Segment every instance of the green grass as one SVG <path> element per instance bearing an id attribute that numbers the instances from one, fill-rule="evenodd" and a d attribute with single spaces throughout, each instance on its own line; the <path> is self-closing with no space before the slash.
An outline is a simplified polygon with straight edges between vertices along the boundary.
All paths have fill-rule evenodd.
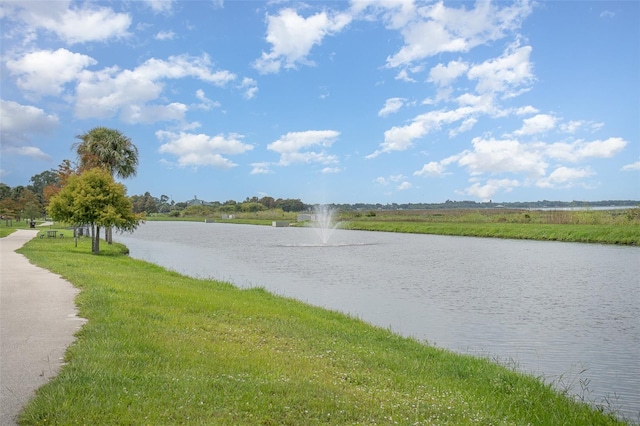
<path id="1" fill-rule="evenodd" d="M 8 221 L 4 220 L 0 220 L 0 238 L 5 237 L 9 235 L 14 232 L 18 229 L 29 229 L 29 221 L 18 221 L 14 220 Z M 41 221 L 40 221 L 36 223 L 41 223 Z"/>
<path id="2" fill-rule="evenodd" d="M 56 378 L 40 389 L 19 418 L 22 425 L 129 424 L 311 425 L 316 424 L 355 425 L 391 424 L 486 425 L 598 425 L 621 424 L 613 416 L 564 396 L 534 377 L 523 375 L 484 359 L 454 353 L 399 336 L 344 315 L 273 295 L 261 289 L 242 290 L 221 282 L 189 278 L 125 256 L 125 246 L 103 244 L 101 255 L 90 255 L 90 242 L 84 237 L 75 248 L 72 239 L 33 239 L 21 251 L 34 263 L 62 275 L 82 290 L 77 300 L 81 316 L 89 319 L 66 354 L 66 364 Z"/>
<path id="3" fill-rule="evenodd" d="M 546 224 L 496 223 L 459 223 L 451 222 L 447 223 L 406 221 L 355 221 L 345 222 L 340 226 L 345 229 L 432 234 L 458 236 L 464 236 L 557 241 L 633 245 L 640 245 L 640 224 L 614 225 Z"/>

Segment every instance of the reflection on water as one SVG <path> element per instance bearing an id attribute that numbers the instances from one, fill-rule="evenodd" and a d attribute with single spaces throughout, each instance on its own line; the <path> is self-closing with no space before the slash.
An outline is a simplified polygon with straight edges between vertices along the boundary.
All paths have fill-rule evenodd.
<path id="1" fill-rule="evenodd" d="M 131 235 L 119 235 L 115 238 L 129 246 L 133 257 L 150 261 L 191 276 L 229 281 L 241 287 L 260 286 L 274 293 L 351 314 L 373 324 L 456 351 L 515 361 L 520 369 L 556 382 L 560 388 L 572 387 L 571 391 L 599 403 L 607 398 L 628 417 L 637 420 L 640 413 L 640 320 L 639 307 L 640 248 L 545 242 L 486 239 L 336 230 L 328 245 L 319 244 L 312 229 L 220 224 L 148 222 Z"/>

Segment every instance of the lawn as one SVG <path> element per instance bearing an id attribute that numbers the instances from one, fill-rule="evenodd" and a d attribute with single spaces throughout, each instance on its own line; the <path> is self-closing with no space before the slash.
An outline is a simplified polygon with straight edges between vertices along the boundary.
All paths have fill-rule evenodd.
<path id="1" fill-rule="evenodd" d="M 572 425 L 621 424 L 617 419 L 603 410 L 578 402 L 539 380 L 487 360 L 455 353 L 400 336 L 339 313 L 317 308 L 258 289 L 241 290 L 227 283 L 189 278 L 125 255 L 125 246 L 103 244 L 101 255 L 90 255 L 90 240 L 81 237 L 76 248 L 72 238 L 51 240 L 34 238 L 21 250 L 33 263 L 60 274 L 82 290 L 77 300 L 81 316 L 89 320 L 68 350 L 61 374 L 41 389 L 20 416 L 20 424 L 145 424 L 162 425 L 185 424 L 282 425 L 322 424 L 351 425 L 393 424 L 424 425 L 429 424 Z"/>

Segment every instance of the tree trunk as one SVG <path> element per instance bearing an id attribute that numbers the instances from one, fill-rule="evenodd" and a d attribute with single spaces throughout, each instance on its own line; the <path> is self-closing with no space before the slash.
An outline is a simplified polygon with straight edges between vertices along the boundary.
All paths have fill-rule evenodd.
<path id="1" fill-rule="evenodd" d="M 105 238 L 108 244 L 112 244 L 112 239 L 113 227 L 106 227 L 105 230 Z"/>
<path id="2" fill-rule="evenodd" d="M 99 254 L 100 231 L 100 226 L 96 226 L 94 235 L 92 239 L 92 253 L 97 254 Z"/>

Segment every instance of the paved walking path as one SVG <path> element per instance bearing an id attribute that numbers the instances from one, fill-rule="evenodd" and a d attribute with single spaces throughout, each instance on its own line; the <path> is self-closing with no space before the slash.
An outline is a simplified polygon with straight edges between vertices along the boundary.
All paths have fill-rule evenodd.
<path id="1" fill-rule="evenodd" d="M 35 390 L 47 382 L 58 373 L 62 365 L 62 359 L 67 348 L 74 340 L 73 334 L 84 324 L 84 320 L 76 316 L 77 311 L 74 300 L 79 291 L 68 282 L 46 270 L 33 265 L 22 255 L 14 252 L 38 234 L 36 230 L 19 230 L 4 238 L 0 238 L 0 425 L 16 425 L 16 416 L 35 394 Z"/>

